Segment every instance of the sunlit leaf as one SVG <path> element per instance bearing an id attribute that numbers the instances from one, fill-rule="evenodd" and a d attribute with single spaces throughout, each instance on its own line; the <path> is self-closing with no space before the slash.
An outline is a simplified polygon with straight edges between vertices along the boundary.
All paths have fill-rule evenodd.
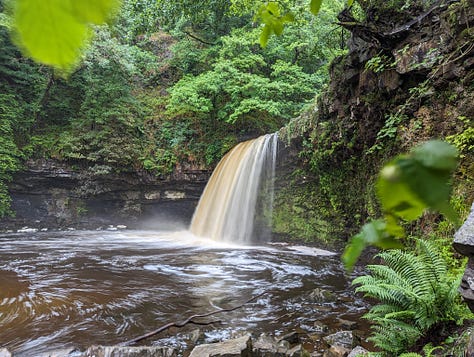
<path id="1" fill-rule="evenodd" d="M 266 7 L 267 11 L 273 16 L 275 17 L 279 17 L 280 15 L 280 11 L 278 3 L 274 2 L 269 2 Z"/>
<path id="2" fill-rule="evenodd" d="M 310 10 L 312 14 L 317 15 L 319 12 L 322 4 L 322 0 L 311 0 L 310 5 Z"/>
<path id="3" fill-rule="evenodd" d="M 347 2 L 347 6 L 350 7 L 353 5 L 354 0 L 348 0 Z"/>
<path id="4" fill-rule="evenodd" d="M 71 1 L 72 9 L 74 16 L 79 20 L 86 23 L 99 24 L 105 23 L 107 21 L 116 13 L 120 6 L 121 0 L 74 0 L 76 1 Z"/>
<path id="5" fill-rule="evenodd" d="M 281 15 L 279 4 L 275 2 L 271 2 L 260 7 L 256 14 L 255 19 L 262 22 L 264 24 L 260 37 L 260 46 L 265 47 L 271 35 L 274 34 L 279 36 L 283 33 L 284 27 L 286 23 L 294 21 L 294 16 L 291 12 Z"/>
<path id="6" fill-rule="evenodd" d="M 99 24 L 105 22 L 115 11 L 120 4 L 120 0 L 85 0 L 77 1 L 55 0 L 15 0 L 13 10 L 13 37 L 15 41 L 25 54 L 39 62 L 50 65 L 64 71 L 70 70 L 78 60 L 82 51 L 92 36 L 90 23 Z"/>
<path id="7" fill-rule="evenodd" d="M 267 25 L 265 25 L 262 30 L 260 36 L 259 42 L 260 42 L 261 47 L 265 48 L 268 42 L 271 32 L 270 27 Z"/>

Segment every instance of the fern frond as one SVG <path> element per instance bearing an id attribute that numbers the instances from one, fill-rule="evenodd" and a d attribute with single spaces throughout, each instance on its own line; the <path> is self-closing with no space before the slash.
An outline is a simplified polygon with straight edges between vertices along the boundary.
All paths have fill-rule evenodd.
<path id="1" fill-rule="evenodd" d="M 434 243 L 425 240 L 419 239 L 417 241 L 417 248 L 419 252 L 419 256 L 424 263 L 431 268 L 430 270 L 434 277 L 437 281 L 441 281 L 445 279 L 447 275 L 448 271 L 447 263 L 442 257 L 441 253 Z"/>
<path id="2" fill-rule="evenodd" d="M 430 280 L 425 278 L 430 275 L 429 273 L 429 268 L 415 255 L 411 253 L 398 250 L 393 250 L 378 254 L 385 261 L 387 266 L 391 267 L 394 271 L 401 275 L 409 283 L 416 295 L 427 295 L 431 294 L 433 288 Z"/>

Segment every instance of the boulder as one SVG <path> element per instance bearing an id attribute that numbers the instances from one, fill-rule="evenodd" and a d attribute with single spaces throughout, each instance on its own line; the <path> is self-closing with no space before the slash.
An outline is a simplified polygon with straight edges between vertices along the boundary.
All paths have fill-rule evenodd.
<path id="1" fill-rule="evenodd" d="M 350 351 L 354 346 L 355 348 L 355 339 L 352 332 L 350 331 L 340 331 L 333 334 L 327 336 L 322 339 L 331 347 L 335 346 L 342 347 Z"/>
<path id="2" fill-rule="evenodd" d="M 461 282 L 460 289 L 459 288 L 462 297 L 467 304 L 470 310 L 474 312 L 474 202 L 473 204 L 469 216 L 459 230 L 455 233 L 453 246 L 459 253 L 468 257 L 468 262 Z"/>
<path id="3" fill-rule="evenodd" d="M 284 340 L 279 340 L 272 336 L 265 334 L 261 334 L 257 340 L 253 344 L 253 356 L 260 357 L 284 357 L 288 356 L 288 352 L 290 348 L 288 341 Z"/>
<path id="4" fill-rule="evenodd" d="M 351 351 L 347 357 L 358 357 L 367 356 L 369 352 L 367 350 L 360 346 L 357 346 Z"/>
<path id="5" fill-rule="evenodd" d="M 176 350 L 172 348 L 168 347 L 150 346 L 130 347 L 122 346 L 90 346 L 87 350 L 83 355 L 83 357 L 176 357 L 177 355 Z"/>
<path id="6" fill-rule="evenodd" d="M 221 342 L 209 344 L 205 344 L 197 346 L 191 351 L 190 357 L 248 357 L 252 356 L 252 341 L 250 335 L 247 335 L 242 337 Z"/>
<path id="7" fill-rule="evenodd" d="M 323 357 L 347 357 L 350 351 L 350 349 L 345 348 L 341 346 L 331 346 L 328 350 L 324 352 Z"/>
<path id="8" fill-rule="evenodd" d="M 310 302 L 317 303 L 323 303 L 332 302 L 336 301 L 336 297 L 335 294 L 330 291 L 324 289 L 318 288 L 316 288 L 308 294 L 308 299 Z"/>

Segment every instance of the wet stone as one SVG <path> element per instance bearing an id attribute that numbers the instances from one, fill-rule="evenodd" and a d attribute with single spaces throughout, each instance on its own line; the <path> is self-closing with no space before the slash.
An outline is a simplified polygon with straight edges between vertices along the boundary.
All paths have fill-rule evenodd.
<path id="1" fill-rule="evenodd" d="M 367 356 L 369 352 L 367 350 L 360 346 L 357 346 L 351 351 L 347 357 L 358 357 Z"/>
<path id="2" fill-rule="evenodd" d="M 340 331 L 333 334 L 327 336 L 322 339 L 331 347 L 336 346 L 342 347 L 351 351 L 355 344 L 355 340 L 353 335 L 351 331 Z"/>
<path id="3" fill-rule="evenodd" d="M 320 288 L 316 288 L 308 294 L 308 299 L 310 302 L 317 303 L 322 303 L 333 302 L 336 300 L 336 296 L 332 292 Z"/>
<path id="4" fill-rule="evenodd" d="M 347 357 L 349 353 L 352 350 L 343 347 L 341 346 L 331 346 L 328 350 L 324 352 L 323 357 Z"/>
<path id="5" fill-rule="evenodd" d="M 296 344 L 300 342 L 300 333 L 294 331 L 284 335 L 279 338 L 279 341 L 286 341 L 291 344 Z"/>
<path id="6" fill-rule="evenodd" d="M 43 353 L 37 355 L 37 357 L 67 357 L 82 356 L 82 355 L 76 348 L 72 347 L 68 348 L 65 348 L 53 350 Z"/>
<path id="7" fill-rule="evenodd" d="M 0 357 L 10 357 L 13 355 L 5 348 L 0 348 Z"/>
<path id="8" fill-rule="evenodd" d="M 253 352 L 252 350 L 254 356 L 263 357 L 282 357 L 287 356 L 287 352 L 290 344 L 286 341 L 279 341 L 274 337 L 267 334 L 261 334 L 258 338 L 253 345 Z"/>
<path id="9" fill-rule="evenodd" d="M 157 346 L 149 347 L 144 346 L 142 347 L 109 346 L 92 346 L 80 357 L 177 357 L 176 351 L 172 348 L 168 347 L 161 347 Z"/>
<path id="10" fill-rule="evenodd" d="M 252 356 L 252 342 L 249 334 L 240 338 L 229 340 L 222 342 L 215 343 L 209 344 L 205 344 L 197 346 L 191 351 L 190 357 L 248 357 Z"/>
<path id="11" fill-rule="evenodd" d="M 340 327 L 349 330 L 353 330 L 357 328 L 357 323 L 354 321 L 347 320 L 339 318 L 338 317 L 337 321 Z"/>
<path id="12" fill-rule="evenodd" d="M 322 334 L 327 332 L 329 331 L 329 327 L 325 324 L 319 321 L 315 321 L 313 326 L 314 332 L 314 333 L 318 334 Z"/>

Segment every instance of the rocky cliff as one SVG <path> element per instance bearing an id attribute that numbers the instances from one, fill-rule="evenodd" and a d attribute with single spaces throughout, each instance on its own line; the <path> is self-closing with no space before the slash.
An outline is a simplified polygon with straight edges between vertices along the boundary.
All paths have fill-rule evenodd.
<path id="1" fill-rule="evenodd" d="M 409 12 L 393 8 L 394 15 L 371 7 L 365 1 L 367 18 L 358 21 L 350 11 L 344 11 L 339 17 L 340 24 L 351 32 L 348 55 L 337 58 L 331 66 L 331 81 L 327 91 L 318 96 L 313 108 L 281 130 L 281 137 L 286 139 L 300 152 L 296 158 L 299 167 L 287 178 L 286 188 L 278 194 L 274 222 L 276 231 L 303 239 L 331 243 L 354 234 L 369 216 L 379 215 L 373 188 L 377 173 L 383 163 L 395 155 L 431 138 L 442 138 L 454 144 L 460 152 L 461 162 L 455 178 L 454 195 L 458 208 L 466 214 L 474 196 L 474 1 L 440 1 L 427 8 L 412 7 Z M 426 216 L 423 220 L 437 220 L 437 216 Z"/>
<path id="2" fill-rule="evenodd" d="M 136 228 L 170 228 L 170 225 L 184 227 L 188 224 L 201 193 L 209 177 L 209 173 L 191 168 L 179 168 L 170 177 L 158 177 L 142 172 L 123 172 L 117 173 L 102 171 L 98 168 L 79 169 L 61 162 L 41 160 L 28 162 L 24 170 L 16 174 L 9 187 L 12 198 L 12 208 L 15 213 L 15 217 L 2 219 L 1 229 L 12 229 L 25 226 L 33 228 L 82 228 L 93 229 L 118 224 Z"/>

